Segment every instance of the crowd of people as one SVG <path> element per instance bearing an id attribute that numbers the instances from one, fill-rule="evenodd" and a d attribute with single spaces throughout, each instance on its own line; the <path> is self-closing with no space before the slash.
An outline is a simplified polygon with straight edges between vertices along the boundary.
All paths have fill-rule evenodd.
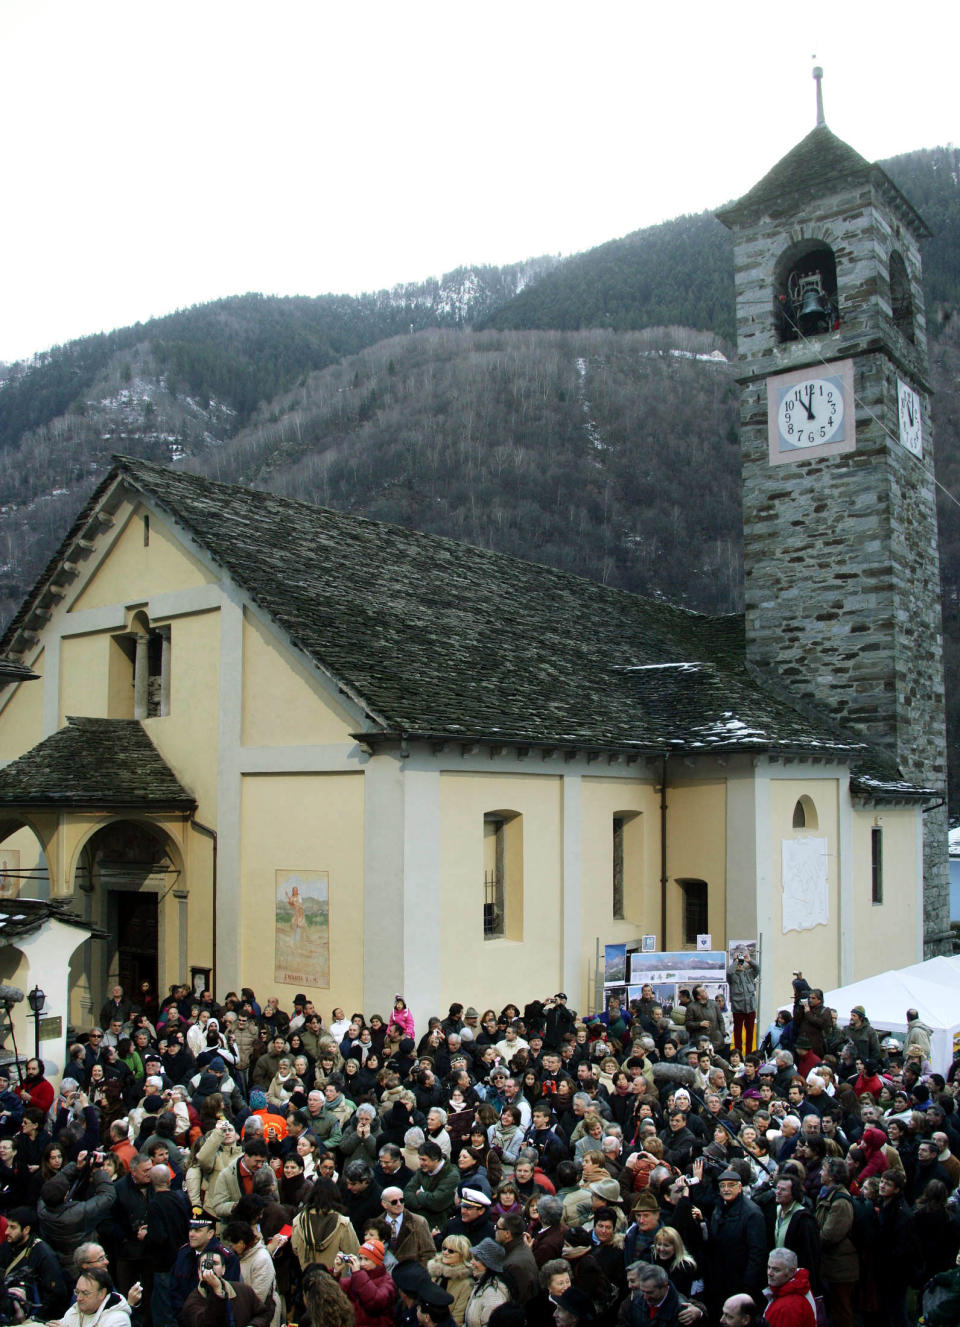
<path id="1" fill-rule="evenodd" d="M 115 986 L 94 1025 L 74 1042 L 57 1091 L 36 1059 L 0 1082 L 0 1322 L 49 1321 L 63 1327 L 350 1327 L 698 1327 L 874 1327 L 960 1323 L 960 1058 L 945 1077 L 931 1068 L 930 1030 L 909 1010 L 905 1040 L 879 1035 L 862 1007 L 842 1018 L 796 973 L 793 997 L 753 1051 L 753 1018 L 735 1018 L 734 1044 L 703 987 L 666 1010 L 647 986 L 626 1007 L 613 997 L 601 1015 L 579 1018 L 562 992 L 542 1001 L 482 1011 L 456 1003 L 419 1030 L 401 995 L 383 1015 L 332 1010 L 328 1023 L 302 994 L 286 1010 L 274 995 L 261 1004 L 249 988 L 215 999 L 179 985 L 160 1003 L 147 987 L 132 1001 Z M 731 983 L 733 1012 L 743 1015 L 757 971 L 744 956 Z"/>

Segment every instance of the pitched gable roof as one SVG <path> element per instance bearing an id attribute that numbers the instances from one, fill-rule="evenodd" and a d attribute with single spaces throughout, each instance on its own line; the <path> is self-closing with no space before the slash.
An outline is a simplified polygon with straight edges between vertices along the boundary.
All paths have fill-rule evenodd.
<path id="1" fill-rule="evenodd" d="M 0 770 L 0 806 L 148 807 L 189 811 L 196 807 L 196 799 L 183 788 L 138 721 L 68 717 L 67 725 Z"/>
<path id="2" fill-rule="evenodd" d="M 479 548 L 138 461 L 119 459 L 118 476 L 187 531 L 305 653 L 367 712 L 373 731 L 424 736 L 640 750 L 739 748 L 848 752 L 852 746 L 827 723 L 814 724 L 748 678 L 743 666 L 742 620 L 709 617 Z"/>
<path id="3" fill-rule="evenodd" d="M 780 160 L 763 178 L 738 200 L 716 211 L 715 216 L 730 228 L 749 223 L 764 215 L 775 218 L 793 215 L 812 199 L 826 197 L 835 192 L 869 182 L 875 183 L 896 206 L 918 237 L 923 238 L 931 233 L 921 217 L 881 167 L 870 163 L 853 148 L 835 135 L 826 125 L 818 125 Z"/>
<path id="4" fill-rule="evenodd" d="M 132 459 L 116 458 L 115 468 L 93 496 L 0 642 L 8 651 L 42 600 L 59 564 L 96 520 L 100 505 L 116 505 L 119 486 L 161 512 L 246 593 L 254 604 L 366 714 L 365 737 L 399 736 L 523 745 L 565 746 L 640 754 L 748 750 L 871 761 L 871 794 L 879 796 L 887 782 L 898 797 L 920 794 L 901 783 L 895 765 L 824 715 L 800 711 L 779 691 L 756 681 L 744 664 L 743 618 L 733 615 L 711 617 L 472 546 Z"/>

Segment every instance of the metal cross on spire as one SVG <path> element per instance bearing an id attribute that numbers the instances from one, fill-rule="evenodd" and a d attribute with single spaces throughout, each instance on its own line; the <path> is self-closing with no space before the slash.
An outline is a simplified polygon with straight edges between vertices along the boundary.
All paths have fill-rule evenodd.
<path id="1" fill-rule="evenodd" d="M 818 127 L 826 125 L 823 106 L 822 87 L 823 69 L 819 66 L 815 66 L 813 70 L 813 77 L 816 83 L 816 98 L 817 116 L 816 123 Z"/>

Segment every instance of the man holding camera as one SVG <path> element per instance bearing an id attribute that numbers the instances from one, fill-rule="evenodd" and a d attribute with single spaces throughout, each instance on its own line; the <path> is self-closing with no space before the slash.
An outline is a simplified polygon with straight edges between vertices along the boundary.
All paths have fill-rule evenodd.
<path id="1" fill-rule="evenodd" d="M 273 1316 L 273 1305 L 264 1305 L 252 1289 L 240 1280 L 230 1280 L 226 1278 L 223 1252 L 219 1250 L 213 1251 L 207 1250 L 199 1259 L 197 1285 L 184 1302 L 179 1319 L 181 1327 L 270 1327 Z"/>
<path id="2" fill-rule="evenodd" d="M 543 1043 L 545 1048 L 559 1050 L 566 1035 L 574 1031 L 577 1015 L 567 1007 L 567 995 L 563 992 L 559 992 L 545 1002 L 545 1025 Z"/>
<path id="3" fill-rule="evenodd" d="M 822 1059 L 825 1052 L 824 1035 L 832 1027 L 832 1016 L 823 1003 L 823 993 L 821 989 L 807 986 L 802 977 L 802 973 L 796 972 L 794 978 L 795 1003 L 793 1013 L 794 1044 L 803 1036 L 809 1041 L 809 1047 L 816 1056 Z"/>
<path id="4" fill-rule="evenodd" d="M 35 1234 L 35 1218 L 31 1208 L 14 1206 L 7 1214 L 6 1236 L 0 1247 L 0 1277 L 2 1281 L 3 1302 L 0 1314 L 4 1322 L 23 1321 L 27 1318 L 49 1319 L 55 1317 L 66 1308 L 69 1299 L 59 1262 L 52 1249 Z"/>
<path id="5" fill-rule="evenodd" d="M 186 1243 L 179 1249 L 170 1274 L 170 1306 L 175 1320 L 179 1320 L 183 1306 L 193 1289 L 197 1287 L 202 1255 L 218 1253 L 223 1263 L 225 1278 L 231 1281 L 241 1281 L 239 1258 L 221 1243 L 215 1234 L 216 1218 L 198 1207 L 192 1210 Z"/>
<path id="6" fill-rule="evenodd" d="M 72 1270 L 74 1253 L 81 1244 L 94 1236 L 98 1228 L 111 1213 L 115 1204 L 115 1190 L 108 1173 L 103 1169 L 104 1153 L 81 1151 L 75 1163 L 67 1163 L 60 1172 L 42 1184 L 37 1205 L 39 1231 L 66 1271 Z"/>
<path id="7" fill-rule="evenodd" d="M 734 1048 L 743 1055 L 753 1049 L 757 1005 L 756 986 L 759 970 L 746 951 L 737 951 L 734 962 L 727 972 L 734 1026 Z"/>

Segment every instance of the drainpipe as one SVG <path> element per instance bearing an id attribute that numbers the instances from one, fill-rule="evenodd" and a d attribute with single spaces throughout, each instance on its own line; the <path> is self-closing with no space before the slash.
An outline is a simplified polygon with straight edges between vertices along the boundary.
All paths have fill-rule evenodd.
<path id="1" fill-rule="evenodd" d="M 218 858 L 218 837 L 216 831 L 200 822 L 195 818 L 191 817 L 190 823 L 192 828 L 210 838 L 212 842 L 212 942 L 211 990 L 215 999 L 217 994 L 217 880 Z M 189 980 L 189 974 L 181 974 L 181 980 Z"/>
<path id="2" fill-rule="evenodd" d="M 662 950 L 667 950 L 667 888 L 668 882 L 667 859 L 667 764 L 668 756 L 664 754 L 661 761 L 660 808 L 660 848 L 661 868 L 660 881 L 661 907 L 660 911 L 661 945 Z"/>

